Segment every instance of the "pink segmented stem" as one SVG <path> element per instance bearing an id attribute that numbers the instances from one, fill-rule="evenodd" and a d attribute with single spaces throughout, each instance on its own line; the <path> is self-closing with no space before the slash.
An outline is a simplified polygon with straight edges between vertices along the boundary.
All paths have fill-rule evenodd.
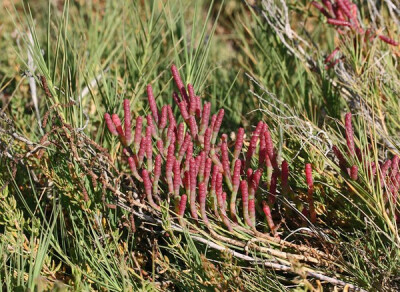
<path id="1" fill-rule="evenodd" d="M 211 158 L 214 164 L 219 168 L 220 172 L 223 172 L 223 166 L 218 156 L 214 153 L 212 153 L 211 156 Z"/>
<path id="2" fill-rule="evenodd" d="M 142 136 L 142 132 L 143 118 L 140 116 L 139 115 L 136 119 L 135 131 L 134 142 L 134 146 L 136 153 L 139 151 L 139 147 L 141 143 Z"/>
<path id="3" fill-rule="evenodd" d="M 341 26 L 350 27 L 352 26 L 350 22 L 343 20 L 329 18 L 327 22 L 330 24 L 337 26 Z"/>
<path id="4" fill-rule="evenodd" d="M 178 161 L 181 162 L 188 148 L 190 141 L 191 143 L 191 138 L 189 134 L 187 133 L 183 142 L 180 147 L 178 155 Z"/>
<path id="5" fill-rule="evenodd" d="M 313 184 L 312 172 L 312 168 L 311 164 L 307 163 L 305 167 L 306 180 L 308 187 L 308 199 L 309 209 L 310 221 L 313 223 L 317 222 L 316 221 L 316 214 L 314 205 L 313 194 L 314 185 Z"/>
<path id="6" fill-rule="evenodd" d="M 272 233 L 274 234 L 275 230 L 275 224 L 274 224 L 270 208 L 268 204 L 264 201 L 262 201 L 263 209 L 262 207 L 265 216 L 266 216 L 267 223 Z"/>
<path id="7" fill-rule="evenodd" d="M 244 130 L 243 128 L 239 128 L 236 135 L 235 148 L 234 147 L 233 160 L 235 161 L 238 159 L 240 154 L 242 150 L 244 137 Z"/>
<path id="8" fill-rule="evenodd" d="M 174 176 L 173 181 L 174 193 L 177 198 L 179 196 L 179 192 L 181 181 L 180 164 L 177 160 L 176 160 L 174 162 L 173 172 Z"/>
<path id="9" fill-rule="evenodd" d="M 158 152 L 160 153 L 164 156 L 166 156 L 165 150 L 164 148 L 164 144 L 162 140 L 157 140 L 156 144 Z"/>
<path id="10" fill-rule="evenodd" d="M 354 134 L 353 131 L 351 119 L 352 117 L 351 113 L 347 113 L 345 116 L 345 124 L 346 140 L 348 148 L 349 154 L 354 157 L 355 153 Z"/>
<path id="11" fill-rule="evenodd" d="M 332 4 L 330 0 L 322 0 L 323 3 L 328 10 L 328 12 L 329 12 L 331 16 L 329 17 L 335 16 L 334 10 Z"/>
<path id="12" fill-rule="evenodd" d="M 313 189 L 313 181 L 312 172 L 312 168 L 311 164 L 307 163 L 305 167 L 306 183 L 307 183 L 308 189 Z"/>
<path id="13" fill-rule="evenodd" d="M 177 136 L 176 134 L 177 139 L 177 143 L 179 150 L 183 144 L 185 136 L 185 132 L 184 125 L 183 123 L 180 123 L 177 128 Z"/>
<path id="14" fill-rule="evenodd" d="M 218 113 L 217 117 L 214 124 L 212 137 L 211 142 L 213 146 L 215 143 L 220 129 L 224 115 L 224 109 L 220 109 Z"/>
<path id="15" fill-rule="evenodd" d="M 268 129 L 267 128 L 264 132 L 264 136 L 266 147 L 266 151 L 269 158 L 271 162 L 271 164 L 274 156 L 274 149 L 273 142 L 271 136 L 271 135 Z"/>
<path id="16" fill-rule="evenodd" d="M 220 214 L 221 212 L 223 222 L 230 232 L 234 231 L 233 230 L 232 226 L 227 216 L 225 208 L 225 203 L 224 196 L 226 199 L 226 194 L 225 192 L 219 193 L 217 191 L 217 199 L 220 210 Z M 222 178 L 222 174 L 220 174 L 221 176 Z"/>
<path id="17" fill-rule="evenodd" d="M 189 164 L 191 157 L 192 159 L 193 153 L 193 142 L 190 140 L 188 144 L 188 146 L 186 152 L 186 158 L 185 169 L 189 169 Z"/>
<path id="18" fill-rule="evenodd" d="M 204 173 L 204 182 L 207 187 L 208 185 L 208 183 L 211 172 L 212 166 L 212 159 L 210 158 L 206 158 Z"/>
<path id="19" fill-rule="evenodd" d="M 319 10 L 322 14 L 328 18 L 332 17 L 331 16 L 325 9 L 321 4 L 315 1 L 312 1 L 311 4 L 312 5 Z"/>
<path id="20" fill-rule="evenodd" d="M 202 116 L 202 109 L 201 98 L 198 96 L 195 97 L 196 101 L 196 117 L 201 118 Z"/>
<path id="21" fill-rule="evenodd" d="M 240 188 L 242 196 L 243 212 L 243 217 L 247 225 L 252 226 L 252 223 L 249 218 L 249 213 L 248 209 L 249 205 L 249 201 L 248 186 L 246 181 L 244 180 L 242 180 L 240 184 Z"/>
<path id="22" fill-rule="evenodd" d="M 153 118 L 149 113 L 149 116 L 148 114 L 146 118 L 147 120 L 147 128 L 150 128 L 151 132 L 150 130 L 152 136 L 157 139 L 158 138 L 157 133 L 156 127 L 155 126 L 153 122 Z"/>
<path id="23" fill-rule="evenodd" d="M 172 172 L 175 161 L 175 157 L 174 154 L 175 148 L 174 144 L 171 144 L 168 149 L 166 164 L 166 177 L 169 189 L 169 193 L 171 193 L 171 195 L 174 191 L 172 177 Z"/>
<path id="24" fill-rule="evenodd" d="M 353 17 L 353 16 L 350 10 L 350 7 L 346 5 L 348 4 L 343 0 L 337 0 L 337 4 L 341 11 L 350 19 L 354 18 Z"/>
<path id="25" fill-rule="evenodd" d="M 233 173 L 233 177 L 232 181 L 233 187 L 231 196 L 230 201 L 230 211 L 231 217 L 234 222 L 237 222 L 236 211 L 236 199 L 239 187 L 240 187 L 240 176 L 241 166 L 241 162 L 240 160 L 236 160 L 234 167 Z"/>
<path id="26" fill-rule="evenodd" d="M 344 157 L 341 152 L 338 148 L 338 147 L 334 145 L 332 148 L 333 151 L 336 157 L 338 158 L 339 162 L 339 166 L 342 171 L 346 173 L 347 171 L 347 163 Z"/>
<path id="27" fill-rule="evenodd" d="M 255 152 L 257 145 L 257 144 L 259 137 L 258 135 L 252 135 L 248 149 L 246 155 L 246 167 L 250 167 L 251 164 L 251 160 Z"/>
<path id="28" fill-rule="evenodd" d="M 325 62 L 325 64 L 329 63 L 336 55 L 340 50 L 337 46 L 332 52 L 332 53 L 327 56 L 324 62 Z"/>
<path id="29" fill-rule="evenodd" d="M 198 129 L 195 118 L 194 116 L 190 116 L 189 119 L 189 126 L 191 134 L 194 139 L 196 139 L 198 134 Z"/>
<path id="30" fill-rule="evenodd" d="M 132 141 L 132 130 L 131 119 L 130 102 L 128 99 L 124 99 L 123 103 L 124 113 L 124 125 L 125 137 L 127 145 L 130 145 Z"/>
<path id="31" fill-rule="evenodd" d="M 199 134 L 199 135 L 203 135 L 205 132 L 208 126 L 209 121 L 210 117 L 211 108 L 211 104 L 212 103 L 208 102 L 204 104 L 203 111 L 201 119 Z"/>
<path id="32" fill-rule="evenodd" d="M 188 194 L 190 191 L 190 173 L 189 171 L 185 171 L 184 174 L 182 182 L 185 189 Z"/>
<path id="33" fill-rule="evenodd" d="M 142 165 L 143 160 L 146 152 L 147 146 L 147 137 L 144 137 L 141 141 L 138 153 L 138 157 L 139 165 Z"/>
<path id="34" fill-rule="evenodd" d="M 148 171 L 145 169 L 143 169 L 142 172 L 142 176 L 144 187 L 146 194 L 148 202 L 150 205 L 152 207 L 157 210 L 160 210 L 160 207 L 156 204 L 154 203 L 152 193 L 152 185 L 150 180 Z"/>
<path id="35" fill-rule="evenodd" d="M 183 194 L 180 199 L 178 214 L 179 216 L 183 217 L 186 207 L 187 199 L 187 195 L 185 194 Z"/>
<path id="36" fill-rule="evenodd" d="M 161 110 L 161 115 L 159 121 L 159 128 L 161 132 L 166 126 L 167 122 L 168 110 L 168 106 L 166 105 L 164 105 Z"/>
<path id="37" fill-rule="evenodd" d="M 189 95 L 189 97 L 190 99 L 195 98 L 195 93 L 194 88 L 192 84 L 188 83 L 187 86 L 188 91 Z"/>
<path id="38" fill-rule="evenodd" d="M 173 92 L 172 97 L 173 95 L 174 102 L 177 104 L 179 104 L 181 100 L 177 93 L 175 92 Z"/>
<path id="39" fill-rule="evenodd" d="M 211 185 L 210 187 L 211 193 L 213 200 L 213 207 L 214 213 L 218 218 L 218 210 L 217 206 L 218 206 L 217 202 L 216 191 L 216 186 L 217 178 L 219 171 L 219 170 L 218 166 L 214 165 L 211 180 Z"/>
<path id="40" fill-rule="evenodd" d="M 283 195 L 287 195 L 289 192 L 289 185 L 288 181 L 289 175 L 289 165 L 287 161 L 285 160 L 283 160 L 281 166 L 281 177 L 282 189 L 282 193 Z"/>
<path id="41" fill-rule="evenodd" d="M 205 131 L 204 136 L 204 150 L 207 156 L 210 151 L 211 147 L 211 140 L 212 130 L 211 128 L 207 128 Z"/>
<path id="42" fill-rule="evenodd" d="M 173 129 L 176 127 L 176 122 L 172 109 L 170 105 L 168 105 L 167 108 L 168 117 L 169 123 L 169 127 Z"/>
<path id="43" fill-rule="evenodd" d="M 189 96 L 189 115 L 194 116 L 195 116 L 197 108 L 197 98 L 193 95 L 194 96 Z M 188 86 L 189 87 L 190 83 Z"/>
<path id="44" fill-rule="evenodd" d="M 278 173 L 274 172 L 271 177 L 271 181 L 269 191 L 269 198 L 268 196 L 269 203 L 272 207 L 275 204 L 276 200 L 277 181 L 277 174 Z"/>
<path id="45" fill-rule="evenodd" d="M 137 180 L 141 182 L 143 182 L 143 181 L 139 174 L 137 170 L 135 161 L 133 157 L 131 156 L 129 156 L 128 159 L 128 164 L 132 173 Z"/>
<path id="46" fill-rule="evenodd" d="M 111 133 L 112 135 L 117 136 L 118 136 L 118 133 L 114 124 L 112 120 L 110 115 L 107 112 L 106 114 L 105 112 L 104 117 L 107 127 Z"/>
<path id="47" fill-rule="evenodd" d="M 221 146 L 221 154 L 222 164 L 224 172 L 224 175 L 226 182 L 229 187 L 229 189 L 232 189 L 232 180 L 230 171 L 228 147 L 226 142 L 223 142 Z"/>
<path id="48" fill-rule="evenodd" d="M 154 174 L 153 181 L 153 194 L 158 194 L 158 185 L 161 174 L 161 168 L 162 158 L 160 154 L 158 154 L 155 158 Z"/>
<path id="49" fill-rule="evenodd" d="M 352 180 L 357 180 L 358 176 L 358 167 L 355 165 L 353 165 L 350 170 L 350 176 Z"/>
<path id="50" fill-rule="evenodd" d="M 255 199 L 249 197 L 248 205 L 248 209 L 250 220 L 252 224 L 251 226 L 255 226 L 256 224 L 256 216 L 255 203 Z"/>
<path id="51" fill-rule="evenodd" d="M 147 138 L 148 139 L 146 145 L 146 149 L 147 167 L 147 168 L 150 173 L 153 169 L 153 161 L 152 159 L 153 149 L 151 141 L 151 139 Z"/>
<path id="52" fill-rule="evenodd" d="M 121 122 L 117 114 L 112 114 L 112 116 L 111 117 L 114 124 L 117 132 L 119 136 L 121 143 L 125 146 L 127 146 L 127 144 L 124 131 L 123 130 L 121 124 Z"/>
<path id="53" fill-rule="evenodd" d="M 159 114 L 152 87 L 149 83 L 149 85 L 147 85 L 147 92 L 148 100 L 151 112 L 155 122 L 158 124 L 159 122 Z"/>
<path id="54" fill-rule="evenodd" d="M 190 208 L 192 217 L 196 220 L 198 219 L 196 201 L 196 185 L 197 179 L 196 181 L 197 176 L 196 171 L 196 162 L 194 158 L 191 158 L 190 161 Z"/>
<path id="55" fill-rule="evenodd" d="M 264 166 L 265 162 L 266 155 L 267 153 L 266 148 L 266 144 L 263 132 L 262 135 L 260 138 L 259 150 L 258 157 L 259 168 L 262 168 Z"/>
<path id="56" fill-rule="evenodd" d="M 183 82 L 181 78 L 178 70 L 176 66 L 174 65 L 171 66 L 171 70 L 173 77 L 174 81 L 178 88 L 182 97 L 185 101 L 188 101 L 188 96 Z"/>
<path id="57" fill-rule="evenodd" d="M 251 177 L 251 179 L 249 187 L 249 200 L 255 198 L 256 191 L 257 191 L 262 174 L 262 170 L 261 169 L 257 169 L 253 174 Z"/>
<path id="58" fill-rule="evenodd" d="M 199 185 L 199 199 L 200 211 L 202 219 L 206 226 L 210 226 L 209 221 L 206 212 L 206 187 L 203 181 Z"/>
<path id="59" fill-rule="evenodd" d="M 198 174 L 199 180 L 200 182 L 204 181 L 205 164 L 206 162 L 206 155 L 204 151 L 201 151 L 199 155 L 200 159 L 199 169 Z"/>
<path id="60" fill-rule="evenodd" d="M 185 100 L 181 100 L 183 101 L 179 102 L 178 106 L 180 110 L 182 116 L 185 121 L 188 122 L 189 116 L 189 114 L 187 110 L 187 104 Z"/>
<path id="61" fill-rule="evenodd" d="M 268 153 L 265 158 L 266 170 L 267 170 L 266 181 L 268 188 L 270 185 L 273 171 L 273 167 L 270 159 L 268 155 Z"/>
<path id="62" fill-rule="evenodd" d="M 392 39 L 388 37 L 383 35 L 379 35 L 378 37 L 384 42 L 390 45 L 395 46 L 399 46 L 399 43 Z"/>

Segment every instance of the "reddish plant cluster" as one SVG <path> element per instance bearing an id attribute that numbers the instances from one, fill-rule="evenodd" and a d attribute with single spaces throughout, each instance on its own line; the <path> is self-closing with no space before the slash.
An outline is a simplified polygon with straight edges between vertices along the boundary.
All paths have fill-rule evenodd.
<path id="1" fill-rule="evenodd" d="M 124 99 L 124 129 L 118 116 L 106 113 L 104 117 L 108 128 L 113 135 L 118 136 L 124 148 L 124 152 L 133 175 L 142 184 L 148 203 L 155 209 L 160 210 L 159 203 L 162 197 L 172 202 L 182 224 L 186 206 L 189 205 L 191 217 L 197 221 L 200 214 L 204 224 L 210 227 L 206 209 L 211 210 L 231 231 L 233 225 L 244 219 L 244 223 L 255 229 L 257 213 L 266 217 L 266 221 L 273 233 L 276 228 L 270 213 L 276 202 L 277 186 L 280 181 L 282 195 L 286 195 L 290 192 L 289 179 L 289 165 L 285 160 L 280 164 L 267 124 L 260 121 L 251 135 L 246 152 L 244 146 L 245 132 L 243 128 L 237 130 L 235 142 L 229 143 L 226 133 L 218 137 L 225 110 L 220 109 L 217 114 L 211 115 L 211 102 L 202 103 L 200 97 L 196 95 L 191 84 L 185 87 L 176 67 L 172 65 L 171 72 L 180 94 L 173 92 L 173 99 L 178 106 L 182 121 L 179 125 L 170 105 L 165 105 L 158 111 L 151 84 L 146 88 L 151 113 L 144 117 L 136 117 L 134 136 L 133 137 L 129 101 Z M 306 165 L 309 210 L 304 214 L 309 214 L 313 223 L 316 219 L 313 203 L 313 184 L 310 165 Z M 241 195 L 241 204 L 237 203 L 239 191 Z M 146 126 L 142 123 L 146 119 Z M 242 217 L 238 215 L 240 210 Z"/>
<path id="2" fill-rule="evenodd" d="M 347 29 L 356 33 L 356 34 L 364 36 L 365 40 L 371 41 L 377 37 L 384 42 L 390 45 L 398 47 L 399 43 L 390 38 L 386 36 L 374 33 L 370 28 L 364 30 L 360 24 L 358 20 L 358 9 L 356 5 L 349 0 L 334 0 L 333 2 L 330 0 L 322 0 L 322 4 L 316 1 L 312 1 L 311 4 L 316 8 L 327 18 L 327 22 L 337 28 L 340 34 L 345 34 Z M 340 61 L 340 59 L 332 60 L 339 51 L 339 49 L 337 48 L 324 60 L 328 67 L 332 67 Z"/>
<path id="3" fill-rule="evenodd" d="M 387 190 L 385 196 L 386 204 L 391 196 L 393 202 L 396 203 L 400 186 L 400 180 L 399 163 L 400 159 L 396 154 L 392 159 L 388 159 L 379 163 L 378 167 L 372 159 L 369 159 L 367 149 L 362 150 L 355 145 L 354 138 L 354 134 L 352 124 L 352 116 L 350 112 L 345 115 L 345 130 L 347 149 L 346 149 L 348 160 L 347 160 L 337 146 L 333 146 L 333 151 L 338 160 L 340 169 L 349 175 L 352 180 L 358 180 L 358 167 L 355 163 L 358 161 L 367 169 L 369 177 L 380 183 L 381 188 Z M 389 192 L 390 196 L 387 196 Z"/>

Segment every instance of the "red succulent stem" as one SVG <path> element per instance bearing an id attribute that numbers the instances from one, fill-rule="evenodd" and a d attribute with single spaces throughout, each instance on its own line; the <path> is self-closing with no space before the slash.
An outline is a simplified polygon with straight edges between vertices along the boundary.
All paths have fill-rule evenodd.
<path id="1" fill-rule="evenodd" d="M 158 154 L 155 158 L 154 172 L 153 183 L 153 194 L 158 194 L 158 185 L 161 174 L 161 168 L 162 158 L 160 154 Z"/>
<path id="2" fill-rule="evenodd" d="M 274 205 L 276 201 L 276 197 L 277 181 L 277 173 L 275 172 L 274 171 L 271 177 L 271 181 L 269 191 L 269 195 L 268 200 L 270 205 L 272 206 Z"/>
<path id="3" fill-rule="evenodd" d="M 110 115 L 107 112 L 106 114 L 105 112 L 104 117 L 107 127 L 111 133 L 112 135 L 117 136 L 118 136 L 118 133 L 114 124 L 112 120 Z"/>
<path id="4" fill-rule="evenodd" d="M 212 145 L 216 144 L 215 143 L 220 129 L 224 115 L 224 109 L 220 109 L 217 116 L 214 124 L 212 137 L 211 142 Z"/>
<path id="5" fill-rule="evenodd" d="M 159 128 L 161 132 L 165 127 L 166 127 L 168 114 L 168 106 L 166 105 L 164 105 L 161 110 L 161 115 L 159 121 Z"/>
<path id="6" fill-rule="evenodd" d="M 120 140 L 123 145 L 124 146 L 128 146 L 126 141 L 125 134 L 122 128 L 120 119 L 119 118 L 117 114 L 112 114 L 111 119 L 112 117 L 112 122 L 114 123 L 116 130 L 119 136 Z"/>
<path id="7" fill-rule="evenodd" d="M 173 194 L 174 190 L 172 178 L 172 172 L 175 161 L 175 157 L 174 154 L 175 148 L 174 144 L 171 144 L 168 149 L 166 164 L 166 178 L 169 190 L 169 193 Z"/>
<path id="8" fill-rule="evenodd" d="M 176 132 L 177 142 L 177 149 L 180 149 L 182 146 L 184 141 L 185 135 L 185 128 L 183 123 L 180 123 L 177 128 L 177 134 Z"/>
<path id="9" fill-rule="evenodd" d="M 337 26 L 353 27 L 351 26 L 353 25 L 349 22 L 344 20 L 336 19 L 335 19 L 330 18 L 326 21 L 330 24 Z"/>
<path id="10" fill-rule="evenodd" d="M 196 162 L 194 158 L 191 158 L 190 161 L 190 207 L 192 218 L 194 218 L 196 220 L 198 219 L 196 201 L 196 185 L 197 179 L 196 166 Z"/>
<path id="11" fill-rule="evenodd" d="M 328 18 L 332 17 L 331 16 L 328 11 L 326 11 L 324 7 L 318 2 L 314 1 L 312 1 L 311 4 L 312 5 L 316 8 L 324 15 Z"/>
<path id="12" fill-rule="evenodd" d="M 218 166 L 214 165 L 211 180 L 211 185 L 210 187 L 212 199 L 213 200 L 212 203 L 213 210 L 216 217 L 219 217 L 218 211 L 218 207 L 216 191 L 217 178 L 219 171 L 220 171 Z"/>
<path id="13" fill-rule="evenodd" d="M 153 90 L 150 84 L 148 85 L 147 86 L 147 92 L 148 100 L 151 112 L 155 122 L 158 124 L 159 122 L 159 115 L 156 102 L 154 97 Z"/>
<path id="14" fill-rule="evenodd" d="M 211 108 L 211 104 L 212 103 L 208 102 L 204 104 L 203 111 L 201 119 L 199 134 L 200 135 L 204 135 L 205 132 L 208 126 L 210 117 Z"/>
<path id="15" fill-rule="evenodd" d="M 350 170 L 350 176 L 352 180 L 357 180 L 358 176 L 358 167 L 355 165 L 353 165 Z"/>
<path id="16" fill-rule="evenodd" d="M 134 140 L 134 144 L 135 152 L 138 153 L 141 142 L 142 136 L 142 132 L 143 118 L 140 116 L 139 115 L 136 119 L 135 132 Z"/>
<path id="17" fill-rule="evenodd" d="M 178 70 L 176 66 L 174 65 L 171 66 L 171 70 L 173 77 L 173 78 L 180 92 L 182 98 L 187 102 L 188 102 L 188 96 L 185 88 L 184 83 L 183 83 Z"/>
<path id="18" fill-rule="evenodd" d="M 240 176 L 241 166 L 241 162 L 240 160 L 236 160 L 234 167 L 233 174 L 233 178 L 232 182 L 233 186 L 232 192 L 230 200 L 230 213 L 231 217 L 234 222 L 237 222 L 236 209 L 236 199 L 238 190 L 240 186 Z"/>
<path id="19" fill-rule="evenodd" d="M 221 153 L 222 165 L 224 173 L 225 180 L 227 184 L 229 189 L 232 190 L 232 180 L 230 172 L 230 166 L 229 164 L 228 149 L 226 141 L 221 144 Z"/>
<path id="20" fill-rule="evenodd" d="M 174 163 L 173 172 L 174 176 L 173 181 L 174 193 L 175 197 L 179 197 L 179 193 L 181 181 L 180 165 L 179 161 L 175 160 Z"/>
<path id="21" fill-rule="evenodd" d="M 242 195 L 243 213 L 243 217 L 245 221 L 249 226 L 253 226 L 251 221 L 249 217 L 249 202 L 248 185 L 246 180 L 242 180 L 240 184 L 241 193 Z"/>
<path id="22" fill-rule="evenodd" d="M 306 180 L 308 187 L 308 199 L 309 209 L 310 221 L 313 223 L 317 222 L 316 221 L 316 214 L 314 205 L 313 194 L 314 185 L 313 184 L 312 172 L 312 168 L 311 164 L 307 163 L 305 167 Z"/>
<path id="23" fill-rule="evenodd" d="M 200 183 L 199 184 L 199 199 L 200 211 L 202 219 L 206 226 L 210 226 L 210 225 L 206 212 L 206 187 L 203 181 Z"/>
<path id="24" fill-rule="evenodd" d="M 379 35 L 378 37 L 384 42 L 390 45 L 395 46 L 399 46 L 399 43 L 392 39 L 388 37 L 383 35 Z"/>
<path id="25" fill-rule="evenodd" d="M 205 186 L 208 186 L 209 178 L 211 173 L 212 165 L 212 159 L 210 158 L 206 158 L 205 164 L 204 175 L 204 182 Z"/>
<path id="26" fill-rule="evenodd" d="M 142 176 L 144 187 L 146 194 L 148 202 L 150 205 L 152 207 L 157 210 L 160 210 L 160 207 L 156 204 L 154 203 L 152 193 L 152 185 L 150 180 L 148 171 L 145 169 L 143 169 L 142 172 Z"/>
<path id="27" fill-rule="evenodd" d="M 262 208 L 264 213 L 266 217 L 267 223 L 270 229 L 273 234 L 275 233 L 275 228 L 276 230 L 275 224 L 274 224 L 271 212 L 269 205 L 264 201 L 262 201 L 263 208 Z"/>
<path id="28" fill-rule="evenodd" d="M 177 125 L 176 122 L 171 106 L 172 105 L 168 105 L 167 107 L 167 111 L 169 123 L 169 128 L 175 129 L 176 125 Z"/>
<path id="29" fill-rule="evenodd" d="M 180 199 L 178 210 L 179 222 L 181 226 L 185 226 L 185 223 L 183 219 L 184 213 L 186 208 L 187 200 L 187 195 L 185 194 L 183 194 Z"/>
<path id="30" fill-rule="evenodd" d="M 178 161 L 181 162 L 189 146 L 190 141 L 191 143 L 191 138 L 189 134 L 187 132 L 184 140 L 180 147 L 178 155 Z"/>
<path id="31" fill-rule="evenodd" d="M 147 170 L 150 172 L 152 172 L 153 168 L 153 161 L 152 159 L 153 149 L 151 141 L 151 138 L 147 138 L 146 148 L 147 166 Z"/>

